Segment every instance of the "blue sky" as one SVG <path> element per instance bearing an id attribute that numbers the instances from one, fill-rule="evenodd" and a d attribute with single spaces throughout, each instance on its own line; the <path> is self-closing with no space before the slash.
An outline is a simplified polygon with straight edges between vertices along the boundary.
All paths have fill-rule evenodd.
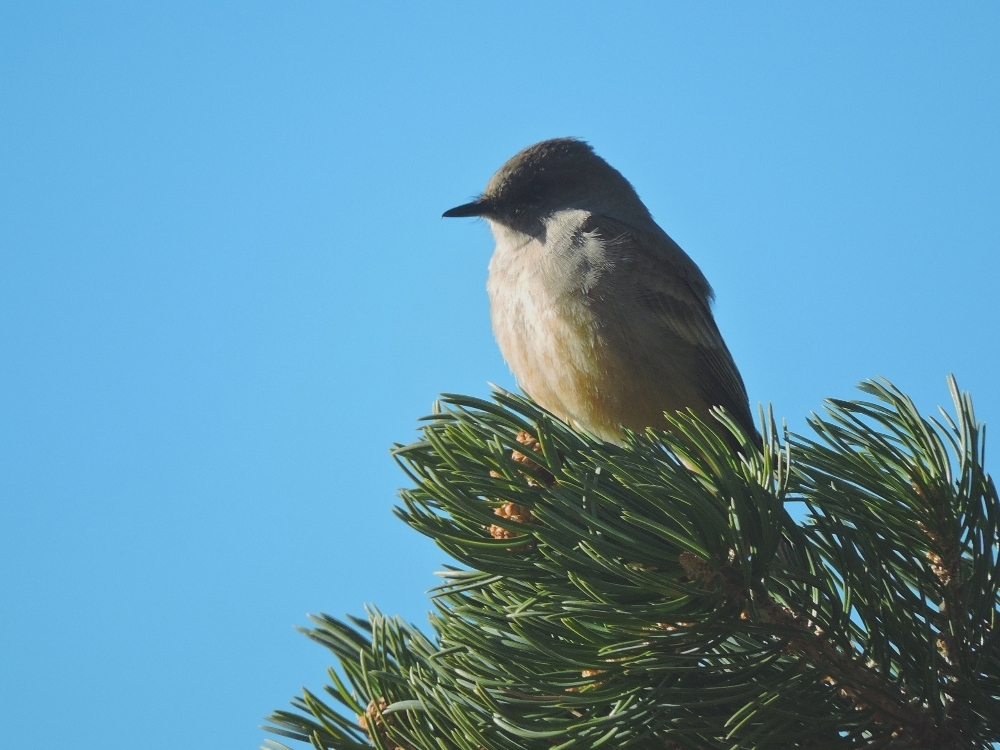
<path id="1" fill-rule="evenodd" d="M 387 454 L 391 443 L 408 441 L 438 392 L 488 393 L 487 381 L 515 387 L 491 336 L 484 282 L 492 242 L 483 223 L 441 219 L 440 212 L 475 195 L 505 158 L 530 143 L 553 136 L 582 136 L 631 180 L 659 222 L 700 265 L 718 292 L 717 318 L 755 402 L 768 402 L 797 430 L 826 397 L 849 397 L 859 379 L 886 375 L 929 411 L 947 400 L 945 374 L 954 371 L 988 424 L 1000 419 L 996 374 L 1000 359 L 1000 7 L 993 3 L 442 3 L 408 6 L 368 3 L 19 3 L 0 6 L 0 722 L 0 745 L 13 748 L 255 747 L 262 717 L 323 677 L 327 654 L 293 631 L 309 612 L 358 613 L 367 601 L 421 623 L 442 554 L 390 515 L 403 478 Z"/>

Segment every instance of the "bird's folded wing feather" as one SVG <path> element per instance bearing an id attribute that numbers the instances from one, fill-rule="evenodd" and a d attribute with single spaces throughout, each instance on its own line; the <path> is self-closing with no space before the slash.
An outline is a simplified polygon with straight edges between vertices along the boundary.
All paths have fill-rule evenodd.
<path id="1" fill-rule="evenodd" d="M 707 403 L 722 406 L 746 429 L 753 434 L 754 428 L 744 384 L 711 313 L 711 288 L 693 261 L 665 234 L 654 234 L 606 217 L 592 216 L 586 229 L 599 235 L 610 252 L 628 267 L 628 277 L 633 287 L 632 293 L 637 302 L 653 313 L 667 336 L 673 336 L 692 346 L 696 354 L 700 392 Z M 619 275 L 615 283 L 620 284 L 623 278 Z"/>

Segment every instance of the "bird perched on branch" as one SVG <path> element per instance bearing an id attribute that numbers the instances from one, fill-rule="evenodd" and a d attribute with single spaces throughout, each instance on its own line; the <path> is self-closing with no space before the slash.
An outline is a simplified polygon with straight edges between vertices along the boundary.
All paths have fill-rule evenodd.
<path id="1" fill-rule="evenodd" d="M 668 427 L 663 414 L 689 408 L 704 416 L 712 406 L 722 406 L 752 437 L 755 431 L 744 384 L 711 313 L 712 288 L 693 260 L 658 226 L 630 183 L 580 139 L 558 138 L 535 144 L 514 155 L 495 173 L 478 199 L 444 212 L 445 217 L 483 217 L 497 241 L 487 281 L 493 329 L 501 350 L 521 387 L 539 404 L 571 425 L 613 442 L 621 441 L 621 428 Z"/>

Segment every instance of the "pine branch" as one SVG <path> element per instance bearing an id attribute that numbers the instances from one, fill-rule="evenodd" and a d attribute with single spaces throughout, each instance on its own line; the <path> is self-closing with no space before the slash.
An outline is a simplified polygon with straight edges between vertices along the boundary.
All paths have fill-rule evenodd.
<path id="1" fill-rule="evenodd" d="M 324 748 L 450 748 L 476 750 L 586 747 L 709 748 L 983 748 L 1000 739 L 1000 639 L 995 628 L 1000 588 L 1000 517 L 996 488 L 984 470 L 983 429 L 974 419 L 970 400 L 951 383 L 957 412 L 941 422 L 922 418 L 907 398 L 886 383 L 862 384 L 875 402 L 830 402 L 826 419 L 813 418 L 816 440 L 793 436 L 782 441 L 771 419 L 758 447 L 722 414 L 722 424 L 743 446 L 743 454 L 694 415 L 677 415 L 671 432 L 634 435 L 620 448 L 575 433 L 526 399 L 499 391 L 492 402 L 451 395 L 427 421 L 422 441 L 395 450 L 414 487 L 403 492 L 400 516 L 469 569 L 449 569 L 436 595 L 431 637 L 373 611 L 367 620 L 344 624 L 324 616 L 308 634 L 335 653 L 344 677 L 333 671 L 327 692 L 339 711 L 307 692 L 292 711 L 273 714 L 271 731 Z M 796 525 L 784 507 L 795 500 L 806 504 L 807 522 Z"/>

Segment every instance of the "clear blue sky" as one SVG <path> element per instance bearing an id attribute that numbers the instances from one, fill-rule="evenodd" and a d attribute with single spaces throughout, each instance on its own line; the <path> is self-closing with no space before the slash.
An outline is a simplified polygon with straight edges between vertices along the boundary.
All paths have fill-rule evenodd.
<path id="1" fill-rule="evenodd" d="M 442 211 L 475 195 L 505 158 L 534 141 L 565 134 L 583 137 L 631 180 L 661 224 L 701 266 L 718 293 L 717 318 L 755 402 L 768 402 L 797 429 L 826 396 L 849 397 L 861 378 L 887 375 L 929 411 L 947 399 L 947 372 L 973 393 L 982 420 L 1000 422 L 1000 7 L 995 3 L 436 3 L 51 3 L 6 1 L 0 8 L 0 741 L 4 748 L 251 748 L 261 742 L 260 719 L 307 685 L 320 686 L 328 654 L 293 631 L 309 612 L 358 613 L 367 601 L 421 623 L 442 553 L 391 517 L 395 489 L 405 481 L 387 454 L 391 443 L 408 441 L 439 391 L 487 394 L 487 380 L 514 387 L 491 336 L 484 283 L 492 239 L 481 222 L 439 219 Z"/>

